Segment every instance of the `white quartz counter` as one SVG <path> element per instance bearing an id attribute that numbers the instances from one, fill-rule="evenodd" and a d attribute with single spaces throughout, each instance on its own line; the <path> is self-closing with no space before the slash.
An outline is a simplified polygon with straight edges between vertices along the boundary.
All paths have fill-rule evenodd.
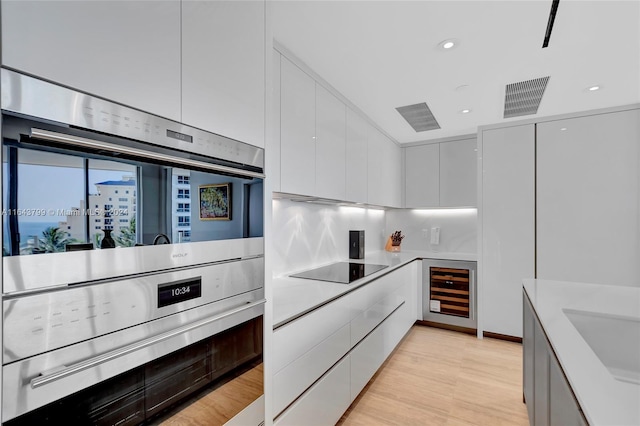
<path id="1" fill-rule="evenodd" d="M 343 259 L 339 261 L 388 265 L 389 267 L 349 284 L 344 284 L 298 278 L 287 276 L 273 278 L 273 327 L 276 328 L 283 324 L 292 320 L 373 280 L 415 260 L 422 259 L 436 259 L 449 260 L 476 261 L 478 256 L 474 253 L 453 253 L 418 251 L 405 251 L 394 253 L 383 251 L 366 253 L 364 259 Z M 324 266 L 325 265 L 316 265 L 307 269 Z M 292 271 L 291 274 L 296 273 L 301 271 Z"/>
<path id="2" fill-rule="evenodd" d="M 570 316 L 577 314 L 582 322 L 583 333 L 590 333 L 589 340 L 598 339 L 605 340 L 602 333 L 599 338 L 597 333 L 607 332 L 601 319 L 622 319 L 632 330 L 632 339 L 625 339 L 619 347 L 604 347 L 612 352 L 624 351 L 628 354 L 634 352 L 623 346 L 636 341 L 635 329 L 640 330 L 640 287 L 630 287 L 541 280 L 524 280 L 523 285 L 570 385 L 587 420 L 592 425 L 640 425 L 640 384 L 616 379 L 570 320 Z M 620 330 L 611 330 L 615 333 Z"/>

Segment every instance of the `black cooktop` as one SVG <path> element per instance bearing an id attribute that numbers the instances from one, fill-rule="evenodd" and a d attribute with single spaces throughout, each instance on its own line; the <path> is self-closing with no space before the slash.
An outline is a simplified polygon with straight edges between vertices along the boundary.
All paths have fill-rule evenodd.
<path id="1" fill-rule="evenodd" d="M 369 264 L 346 262 L 339 262 L 330 265 L 301 272 L 301 273 L 291 275 L 291 277 L 302 278 L 338 283 L 347 284 L 374 273 L 387 267 L 387 265 Z"/>

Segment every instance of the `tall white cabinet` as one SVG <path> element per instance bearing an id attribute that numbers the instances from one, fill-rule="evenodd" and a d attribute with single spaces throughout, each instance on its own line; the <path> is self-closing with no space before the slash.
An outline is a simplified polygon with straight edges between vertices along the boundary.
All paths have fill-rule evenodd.
<path id="1" fill-rule="evenodd" d="M 482 203 L 481 207 L 482 233 L 482 259 L 481 266 L 482 280 L 479 292 L 482 298 L 480 316 L 484 331 L 506 335 L 522 337 L 522 278 L 534 278 L 535 233 L 535 180 L 534 167 L 535 163 L 534 124 L 527 125 L 485 130 L 481 132 L 482 162 Z"/>
<path id="2" fill-rule="evenodd" d="M 2 31 L 2 65 L 130 106 L 178 121 L 181 117 L 180 0 L 156 1 L 41 1 L 24 0 L 20 1 L 1 1 Z"/>
<path id="3" fill-rule="evenodd" d="M 482 296 L 479 320 L 484 331 L 522 337 L 522 309 L 521 289 L 523 277 L 554 280 L 640 286 L 640 142 L 640 106 L 633 105 L 569 116 L 551 117 L 526 124 L 513 123 L 503 126 L 488 126 L 480 129 L 481 173 L 480 235 L 481 239 L 479 292 Z"/>
<path id="4" fill-rule="evenodd" d="M 547 279 L 640 286 L 640 109 L 629 110 L 547 122 L 537 124 L 537 278 Z"/>

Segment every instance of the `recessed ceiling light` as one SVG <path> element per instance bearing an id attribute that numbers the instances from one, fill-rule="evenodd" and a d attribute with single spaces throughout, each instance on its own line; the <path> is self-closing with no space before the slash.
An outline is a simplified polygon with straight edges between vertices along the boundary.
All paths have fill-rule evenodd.
<path id="1" fill-rule="evenodd" d="M 470 86 L 466 84 L 464 84 L 457 86 L 455 89 L 455 91 L 460 92 L 468 89 Z"/>
<path id="2" fill-rule="evenodd" d="M 565 127 L 559 129 L 562 131 L 566 131 L 568 129 Z"/>
<path id="3" fill-rule="evenodd" d="M 463 109 L 459 112 L 463 114 L 467 114 L 471 112 L 471 109 Z"/>
<path id="4" fill-rule="evenodd" d="M 450 50 L 458 46 L 459 43 L 457 39 L 448 39 L 439 43 L 438 46 L 443 50 Z"/>
<path id="5" fill-rule="evenodd" d="M 601 88 L 601 86 L 597 85 L 593 85 L 595 86 L 590 86 L 588 89 L 588 90 L 593 92 L 594 91 L 600 90 Z"/>

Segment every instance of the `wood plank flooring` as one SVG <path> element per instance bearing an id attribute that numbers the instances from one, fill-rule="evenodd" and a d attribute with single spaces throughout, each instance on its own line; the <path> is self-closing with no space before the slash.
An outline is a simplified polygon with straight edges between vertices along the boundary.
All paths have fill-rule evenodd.
<path id="1" fill-rule="evenodd" d="M 192 399 L 184 403 L 177 412 L 172 412 L 168 418 L 159 419 L 153 423 L 163 426 L 211 426 L 222 425 L 263 394 L 263 363 L 260 364 L 232 380 L 203 395 L 197 395 Z"/>
<path id="2" fill-rule="evenodd" d="M 522 344 L 487 338 L 479 340 L 474 336 L 447 330 L 415 325 L 363 391 L 339 421 L 337 425 L 348 426 L 405 425 L 453 426 L 472 425 L 529 425 L 525 405 L 522 401 Z"/>
<path id="3" fill-rule="evenodd" d="M 339 421 L 340 426 L 414 425 L 443 426 L 483 425 L 492 426 L 506 425 L 511 426 L 528 425 L 526 408 L 522 400 L 522 344 L 487 338 L 479 340 L 474 336 L 454 331 L 415 325 Z M 262 393 L 262 364 L 242 375 L 239 380 L 232 381 L 184 405 L 182 410 L 161 421 L 161 426 L 198 426 L 221 425 Z"/>

